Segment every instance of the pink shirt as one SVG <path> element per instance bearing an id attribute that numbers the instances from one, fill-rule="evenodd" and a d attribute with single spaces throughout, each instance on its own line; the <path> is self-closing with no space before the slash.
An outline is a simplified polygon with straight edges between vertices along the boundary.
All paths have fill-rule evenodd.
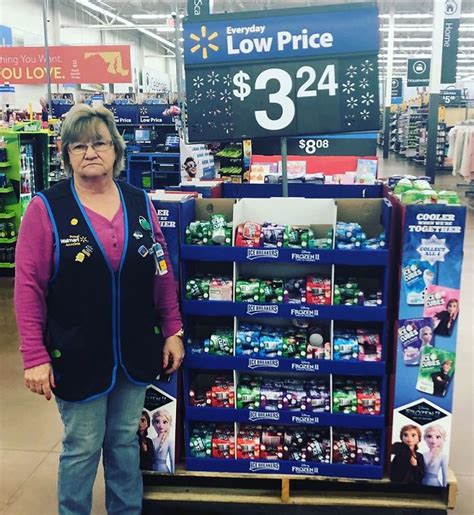
<path id="1" fill-rule="evenodd" d="M 44 336 L 46 324 L 48 284 L 54 270 L 54 237 L 52 225 L 45 205 L 41 197 L 33 197 L 23 217 L 16 248 L 15 294 L 14 299 L 18 329 L 20 337 L 20 348 L 25 369 L 49 362 L 50 358 L 44 345 Z M 165 252 L 169 273 L 162 276 L 156 275 L 154 279 L 154 301 L 163 334 L 165 338 L 176 333 L 182 326 L 177 297 L 177 284 L 174 278 L 165 240 L 161 231 L 155 209 L 151 206 L 152 222 L 156 240 L 161 244 Z M 118 270 L 124 243 L 124 222 L 122 205 L 111 221 L 99 214 L 85 207 L 86 212 L 95 231 L 114 270 Z"/>

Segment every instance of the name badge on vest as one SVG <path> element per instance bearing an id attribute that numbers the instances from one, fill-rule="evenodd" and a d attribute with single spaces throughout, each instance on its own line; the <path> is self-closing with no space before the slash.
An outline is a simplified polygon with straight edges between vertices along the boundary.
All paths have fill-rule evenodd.
<path id="1" fill-rule="evenodd" d="M 165 275 L 168 273 L 168 269 L 163 250 L 161 243 L 156 242 L 153 230 L 149 222 L 143 216 L 139 216 L 139 221 L 140 227 L 145 231 L 149 233 L 153 243 L 151 247 L 148 249 L 143 245 L 139 246 L 138 252 L 142 257 L 146 257 L 149 253 L 152 255 L 155 263 L 155 275 Z M 134 237 L 136 232 L 140 232 L 135 230 Z"/>

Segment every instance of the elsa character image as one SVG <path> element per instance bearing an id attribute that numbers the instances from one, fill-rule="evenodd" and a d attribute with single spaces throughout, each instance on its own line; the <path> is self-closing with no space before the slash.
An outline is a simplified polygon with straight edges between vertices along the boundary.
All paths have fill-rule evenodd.
<path id="1" fill-rule="evenodd" d="M 431 285 L 433 284 L 434 276 L 434 272 L 428 269 L 425 269 L 423 273 L 423 280 L 425 284 L 425 288 L 427 288 Z"/>
<path id="2" fill-rule="evenodd" d="M 162 409 L 154 412 L 152 419 L 152 424 L 157 434 L 156 438 L 153 442 L 155 453 L 154 471 L 170 473 L 174 471 L 174 440 L 171 434 L 172 420 L 172 416 L 167 410 Z"/>
<path id="3" fill-rule="evenodd" d="M 433 336 L 433 331 L 431 327 L 429 326 L 423 326 L 419 331 L 419 337 L 421 342 L 422 348 L 428 346 L 433 346 L 432 342 Z"/>
<path id="4" fill-rule="evenodd" d="M 423 453 L 425 464 L 425 475 L 422 482 L 423 485 L 434 486 L 438 487 L 447 485 L 447 473 L 448 461 L 447 457 L 443 452 L 443 447 L 446 440 L 446 432 L 442 426 L 438 424 L 433 424 L 425 428 L 423 438 L 429 450 Z"/>

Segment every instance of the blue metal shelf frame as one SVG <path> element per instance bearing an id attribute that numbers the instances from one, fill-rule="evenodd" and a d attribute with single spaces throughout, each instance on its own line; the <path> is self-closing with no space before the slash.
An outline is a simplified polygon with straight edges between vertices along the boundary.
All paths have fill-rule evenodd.
<path id="1" fill-rule="evenodd" d="M 382 429 L 385 424 L 385 417 L 382 415 L 362 415 L 354 414 L 299 412 L 285 411 L 248 410 L 242 409 L 222 408 L 202 407 L 204 408 L 192 407 L 186 405 L 186 415 L 188 420 L 212 422 L 232 422 L 263 424 L 273 425 L 277 424 L 288 425 L 310 425 L 313 427 L 322 427 L 335 426 L 339 428 L 358 429 Z"/>
<path id="2" fill-rule="evenodd" d="M 369 376 L 385 376 L 386 365 L 385 361 L 375 362 L 349 361 L 322 360 L 279 358 L 268 358 L 240 356 L 218 356 L 206 354 L 194 354 L 188 350 L 184 363 L 185 368 L 190 369 L 221 370 L 235 370 L 243 372 L 251 372 L 255 373 L 262 372 L 307 373 L 314 373 L 340 375 Z"/>
<path id="3" fill-rule="evenodd" d="M 199 471 L 207 471 L 251 473 L 286 474 L 306 476 L 322 476 L 361 479 L 383 479 L 383 466 L 379 466 L 348 464 L 329 464 L 306 462 L 251 460 L 200 458 L 187 458 L 186 460 L 186 466 L 188 470 Z"/>
<path id="4" fill-rule="evenodd" d="M 328 264 L 358 266 L 386 266 L 389 259 L 389 251 L 385 250 L 368 251 L 364 250 L 320 250 L 316 249 L 312 250 L 294 249 L 286 248 L 274 249 L 214 246 L 185 245 L 181 246 L 182 259 L 188 261 L 237 262 L 280 263 L 307 264 Z"/>
<path id="5" fill-rule="evenodd" d="M 196 315 L 216 317 L 225 316 L 271 318 L 303 318 L 323 320 L 330 320 L 334 319 L 359 322 L 384 321 L 387 317 L 387 306 L 376 307 L 356 306 L 293 304 L 267 304 L 221 301 L 206 301 L 182 300 L 182 312 L 187 315 Z"/>

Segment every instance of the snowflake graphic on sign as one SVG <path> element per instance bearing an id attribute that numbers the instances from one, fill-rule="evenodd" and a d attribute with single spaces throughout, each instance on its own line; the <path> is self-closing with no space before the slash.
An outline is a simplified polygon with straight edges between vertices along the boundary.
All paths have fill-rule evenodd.
<path id="1" fill-rule="evenodd" d="M 346 83 L 343 83 L 343 92 L 349 94 L 354 92 L 355 90 L 355 83 L 352 82 L 348 80 Z"/>
<path id="2" fill-rule="evenodd" d="M 440 239 L 434 234 L 428 239 L 423 239 L 422 237 L 421 243 L 416 249 L 421 257 L 421 261 L 427 261 L 430 265 L 434 265 L 437 262 L 444 262 L 446 254 L 449 252 L 449 248 L 445 245 L 446 241 L 445 239 Z"/>
<path id="3" fill-rule="evenodd" d="M 197 75 L 194 79 L 193 77 L 193 85 L 195 88 L 199 88 L 203 86 L 204 84 L 204 80 L 202 77 L 198 76 Z"/>

